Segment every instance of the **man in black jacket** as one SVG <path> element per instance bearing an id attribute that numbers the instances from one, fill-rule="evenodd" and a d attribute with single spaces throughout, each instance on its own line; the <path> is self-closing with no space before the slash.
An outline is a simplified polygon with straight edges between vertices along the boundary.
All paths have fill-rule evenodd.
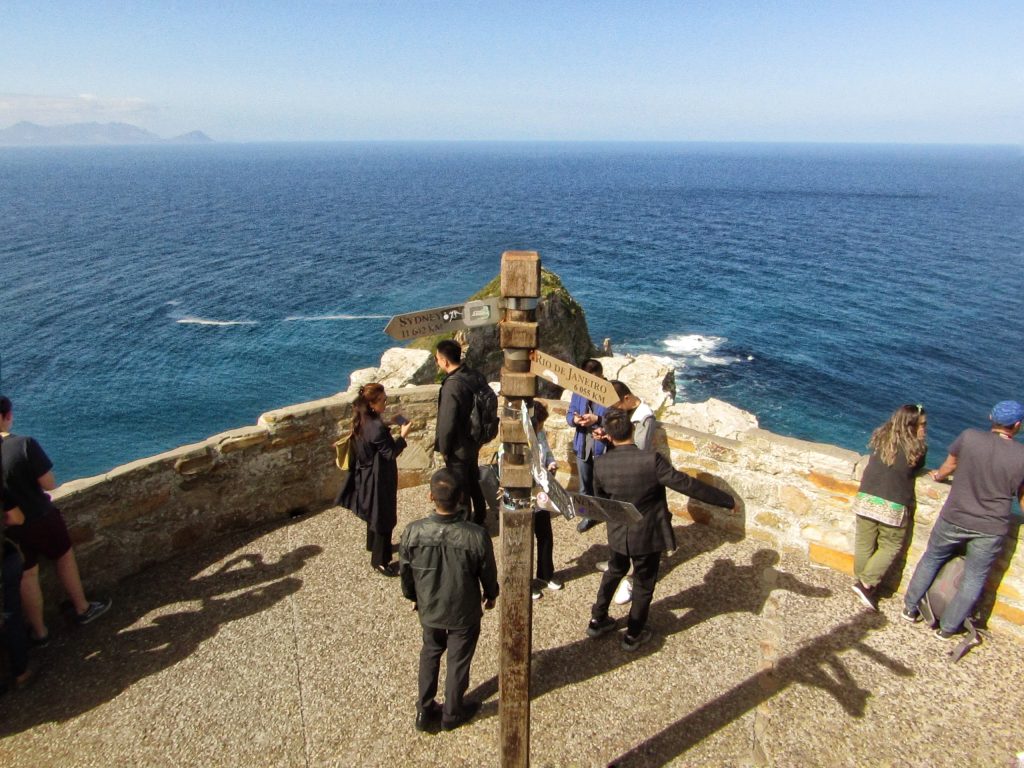
<path id="1" fill-rule="evenodd" d="M 608 523 L 607 533 L 611 556 L 608 569 L 603 576 L 587 630 L 589 637 L 598 637 L 616 628 L 616 621 L 608 615 L 608 609 L 616 589 L 632 563 L 634 568 L 634 582 L 627 631 L 622 641 L 624 650 L 634 650 L 650 638 L 651 632 L 645 627 L 657 577 L 662 552 L 676 547 L 665 491 L 666 487 L 704 502 L 731 509 L 735 507 L 735 500 L 729 494 L 675 470 L 667 459 L 659 453 L 639 450 L 632 440 L 633 426 L 628 413 L 612 407 L 602 417 L 605 431 L 612 441 L 614 447 L 595 461 L 594 474 L 595 493 L 599 496 L 634 504 L 644 518 L 636 524 Z"/>
<path id="2" fill-rule="evenodd" d="M 439 391 L 435 449 L 444 456 L 445 465 L 456 477 L 463 492 L 463 500 L 468 509 L 471 503 L 470 520 L 484 526 L 487 507 L 479 482 L 479 453 L 480 447 L 471 435 L 471 415 L 474 404 L 474 385 L 480 375 L 463 364 L 461 347 L 453 339 L 439 341 L 434 356 L 438 367 L 446 374 Z"/>
<path id="3" fill-rule="evenodd" d="M 457 510 L 461 494 L 458 482 L 450 470 L 440 469 L 433 474 L 430 483 L 430 497 L 436 508 L 432 514 L 408 525 L 403 532 L 399 547 L 401 583 L 404 596 L 415 602 L 422 627 L 423 639 L 419 667 L 419 691 L 415 724 L 417 730 L 428 731 L 440 716 L 443 729 L 451 730 L 470 720 L 479 709 L 479 702 L 464 702 L 463 697 L 468 687 L 471 662 L 479 636 L 483 609 L 493 609 L 499 591 L 494 554 L 490 538 L 482 527 L 464 520 Z M 448 650 L 444 711 L 435 700 L 441 657 Z"/>

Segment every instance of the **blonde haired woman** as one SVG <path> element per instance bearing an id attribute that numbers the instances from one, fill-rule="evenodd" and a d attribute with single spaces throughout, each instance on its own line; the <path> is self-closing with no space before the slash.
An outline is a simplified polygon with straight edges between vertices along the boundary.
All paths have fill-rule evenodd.
<path id="1" fill-rule="evenodd" d="M 873 432 L 868 445 L 871 451 L 854 504 L 856 529 L 854 572 L 857 580 L 851 587 L 863 604 L 878 611 L 877 587 L 905 543 L 908 519 L 916 505 L 915 489 L 916 477 L 923 472 L 927 451 L 926 435 L 927 415 L 922 405 L 907 404 L 898 408 L 887 421 Z"/>

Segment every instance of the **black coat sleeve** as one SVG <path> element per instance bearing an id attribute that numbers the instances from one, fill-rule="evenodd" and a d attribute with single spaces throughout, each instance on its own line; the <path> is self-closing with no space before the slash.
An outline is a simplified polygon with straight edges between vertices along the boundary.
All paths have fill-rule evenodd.
<path id="1" fill-rule="evenodd" d="M 656 454 L 656 469 L 659 482 L 664 486 L 703 502 L 717 506 L 732 509 L 736 506 L 735 499 L 729 494 L 673 468 L 667 459 L 661 454 Z"/>

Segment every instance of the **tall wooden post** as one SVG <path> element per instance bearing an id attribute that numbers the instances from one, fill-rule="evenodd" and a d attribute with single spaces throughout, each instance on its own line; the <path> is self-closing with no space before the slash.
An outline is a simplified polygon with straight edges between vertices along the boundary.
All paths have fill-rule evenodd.
<path id="1" fill-rule="evenodd" d="M 499 690 L 501 765 L 505 768 L 524 768 L 529 765 L 530 725 L 530 665 L 532 646 L 532 615 L 531 582 L 533 571 L 533 515 L 531 502 L 532 478 L 527 437 L 519 414 L 524 400 L 529 408 L 536 393 L 536 377 L 530 373 L 530 351 L 538 346 L 536 310 L 540 293 L 540 259 L 538 253 L 530 251 L 508 251 L 502 254 L 500 282 L 506 308 L 504 320 L 499 324 L 500 344 L 504 357 L 501 375 L 501 392 L 510 410 L 502 415 L 500 436 L 503 444 L 502 485 L 506 492 L 501 514 L 501 547 L 502 557 Z"/>

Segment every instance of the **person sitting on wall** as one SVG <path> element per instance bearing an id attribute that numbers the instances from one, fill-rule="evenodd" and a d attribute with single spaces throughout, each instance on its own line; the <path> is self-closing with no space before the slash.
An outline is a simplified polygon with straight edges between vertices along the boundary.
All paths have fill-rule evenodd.
<path id="1" fill-rule="evenodd" d="M 39 556 L 54 561 L 58 578 L 72 604 L 78 624 L 88 624 L 103 615 L 112 606 L 110 598 L 90 602 L 84 594 L 77 563 L 66 524 L 60 511 L 53 503 L 47 492 L 57 487 L 51 461 L 37 441 L 30 437 L 11 434 L 13 407 L 10 398 L 0 395 L 0 434 L 3 438 L 2 451 L 4 508 L 20 507 L 24 517 L 24 523 L 8 527 L 8 534 L 20 547 L 25 562 L 20 591 L 23 610 L 31 632 L 31 643 L 41 647 L 49 642 L 49 634 L 44 619 L 44 605 L 39 579 Z"/>

